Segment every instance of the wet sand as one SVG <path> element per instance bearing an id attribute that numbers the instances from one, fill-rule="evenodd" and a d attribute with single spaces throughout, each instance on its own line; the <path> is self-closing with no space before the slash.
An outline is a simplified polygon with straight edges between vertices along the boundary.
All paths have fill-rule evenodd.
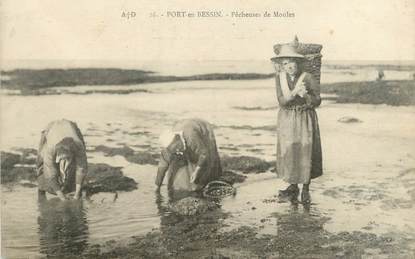
<path id="1" fill-rule="evenodd" d="M 138 189 L 127 192 L 119 192 L 114 202 L 114 193 L 97 193 L 90 202 L 84 200 L 82 209 L 70 204 L 61 210 L 73 212 L 76 217 L 72 231 L 55 233 L 38 222 L 50 222 L 52 218 L 63 219 L 57 224 L 65 226 L 66 219 L 60 210 L 46 212 L 38 206 L 34 196 L 36 189 L 18 185 L 2 185 L 2 251 L 10 257 L 46 255 L 73 258 L 148 258 L 171 257 L 206 258 L 253 258 L 257 257 L 306 258 L 358 258 L 363 257 L 412 258 L 415 250 L 415 207 L 415 150 L 414 125 L 415 111 L 413 106 L 397 107 L 378 105 L 335 104 L 327 101 L 318 109 L 323 149 L 324 175 L 311 184 L 312 203 L 308 208 L 300 204 L 280 203 L 275 194 L 287 186 L 272 173 L 275 156 L 275 132 L 268 128 L 276 123 L 276 110 L 255 107 L 275 107 L 275 101 L 270 88 L 261 86 L 269 83 L 264 81 L 251 86 L 232 89 L 202 87 L 197 90 L 170 86 L 170 90 L 156 90 L 152 93 L 140 93 L 128 95 L 88 95 L 23 97 L 19 96 L 2 97 L 1 109 L 5 112 L 2 127 L 2 150 L 9 152 L 21 148 L 36 148 L 40 131 L 50 120 L 63 117 L 76 120 L 86 138 L 89 163 L 104 163 L 114 167 L 120 167 L 124 175 L 138 182 Z M 215 131 L 221 156 L 255 158 L 254 170 L 245 170 L 253 164 L 247 162 L 246 167 L 228 164 L 235 175 L 236 196 L 225 198 L 219 202 L 220 207 L 205 214 L 189 217 L 177 215 L 169 210 L 170 201 L 164 186 L 159 194 L 155 193 L 154 182 L 158 152 L 157 135 L 166 127 L 183 117 L 202 117 L 218 126 Z M 344 117 L 358 118 L 359 123 L 345 123 L 338 120 Z M 33 120 L 33 111 L 45 115 Z M 236 92 L 250 98 L 234 98 Z M 71 243 L 67 237 L 73 237 L 80 242 Z M 55 249 L 65 243 L 68 249 Z M 73 105 L 78 105 L 76 110 L 69 109 Z M 249 107 L 242 110 L 233 107 Z"/>

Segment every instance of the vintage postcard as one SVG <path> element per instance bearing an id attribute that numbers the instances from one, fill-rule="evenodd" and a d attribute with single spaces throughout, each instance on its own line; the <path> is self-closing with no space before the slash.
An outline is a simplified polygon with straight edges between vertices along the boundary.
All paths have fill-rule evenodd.
<path id="1" fill-rule="evenodd" d="M 331 1 L 327 0 L 199 1 L 101 1 L 3 0 L 0 4 L 0 46 L 1 258 L 415 258 L 415 2 L 408 0 Z"/>

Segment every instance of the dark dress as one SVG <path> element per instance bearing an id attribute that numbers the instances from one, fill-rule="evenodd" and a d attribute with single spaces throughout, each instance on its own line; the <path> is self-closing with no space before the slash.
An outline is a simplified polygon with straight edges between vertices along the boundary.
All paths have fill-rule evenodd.
<path id="1" fill-rule="evenodd" d="M 38 189 L 41 191 L 45 191 L 54 194 L 59 190 L 65 193 L 74 192 L 76 184 L 81 184 L 87 173 L 87 159 L 84 140 L 82 135 L 76 123 L 63 119 L 51 122 L 41 134 L 41 140 L 39 146 L 37 162 L 38 176 Z M 59 169 L 56 160 L 56 148 L 65 138 L 69 138 L 73 139 L 74 147 L 72 150 L 75 159 L 69 167 L 68 178 L 62 186 L 58 181 L 59 173 Z"/>
<path id="2" fill-rule="evenodd" d="M 186 146 L 184 156 L 178 157 L 174 154 L 170 154 L 167 150 L 162 150 L 161 157 L 159 164 L 159 168 L 168 168 L 168 188 L 179 190 L 187 190 L 191 191 L 202 188 L 211 181 L 216 180 L 222 175 L 222 170 L 214 133 L 213 128 L 208 122 L 200 119 L 187 119 L 177 123 L 173 128 L 173 132 L 181 132 Z M 197 178 L 195 180 L 196 185 L 190 184 L 190 176 L 197 165 L 201 168 Z M 160 170 L 157 176 L 156 182 L 160 185 L 163 180 L 166 170 Z"/>
<path id="3" fill-rule="evenodd" d="M 288 101 L 284 96 L 280 80 L 281 74 L 276 74 L 276 90 L 279 104 L 279 108 L 277 124 L 277 154 L 276 161 L 277 175 L 290 184 L 307 184 L 312 179 L 322 175 L 322 154 L 320 136 L 317 114 L 314 108 L 320 105 L 321 101 L 320 94 L 320 86 L 315 80 L 311 74 L 305 72 L 304 82 L 308 92 L 304 97 L 296 96 L 291 100 Z M 289 90 L 293 90 L 300 76 L 299 74 L 292 81 L 288 75 L 286 76 Z"/>

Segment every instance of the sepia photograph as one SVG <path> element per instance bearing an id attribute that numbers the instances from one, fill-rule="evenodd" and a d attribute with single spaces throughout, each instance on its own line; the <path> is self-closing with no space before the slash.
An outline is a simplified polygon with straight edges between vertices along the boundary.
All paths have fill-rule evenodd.
<path id="1" fill-rule="evenodd" d="M 408 0 L 363 0 L 336 1 L 332 0 L 190 1 L 185 0 L 159 1 L 142 0 L 104 1 L 2 0 L 0 4 L 0 57 L 1 259 L 40 258 L 212 258 L 415 258 L 415 2 Z"/>

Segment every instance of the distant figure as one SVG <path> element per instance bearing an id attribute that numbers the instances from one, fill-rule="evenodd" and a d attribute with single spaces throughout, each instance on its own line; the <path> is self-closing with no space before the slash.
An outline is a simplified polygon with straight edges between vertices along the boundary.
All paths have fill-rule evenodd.
<path id="1" fill-rule="evenodd" d="M 290 184 L 288 188 L 279 192 L 279 197 L 297 199 L 299 192 L 298 184 L 303 184 L 301 195 L 301 200 L 304 205 L 310 203 L 310 199 L 309 186 L 312 179 L 322 175 L 322 155 L 320 137 L 317 115 L 314 108 L 320 105 L 321 101 L 320 94 L 320 85 L 310 73 L 300 71 L 299 66 L 304 59 L 304 56 L 298 53 L 293 45 L 288 44 L 283 46 L 279 54 L 271 60 L 280 64 L 282 71 L 276 74 L 276 91 L 279 104 L 279 108 L 277 124 L 277 150 L 276 165 L 277 173 L 285 181 Z"/>
<path id="2" fill-rule="evenodd" d="M 160 137 L 160 141 L 163 147 L 160 160 L 155 184 L 159 189 L 168 170 L 168 190 L 194 191 L 202 188 L 211 181 L 216 180 L 221 176 L 222 170 L 213 129 L 209 123 L 200 119 L 186 119 L 173 126 L 172 130 L 164 133 Z"/>
<path id="3" fill-rule="evenodd" d="M 376 80 L 379 81 L 381 81 L 385 76 L 384 71 L 380 69 L 379 71 L 378 69 L 378 76 Z"/>
<path id="4" fill-rule="evenodd" d="M 57 195 L 62 200 L 67 200 L 66 194 L 75 191 L 74 199 L 79 199 L 81 196 L 81 192 L 83 181 L 87 173 L 87 159 L 84 139 L 79 129 L 75 123 L 68 120 L 63 119 L 51 122 L 42 133 L 38 153 L 37 165 L 38 177 L 38 182 L 39 198 L 45 198 L 45 192 Z"/>

